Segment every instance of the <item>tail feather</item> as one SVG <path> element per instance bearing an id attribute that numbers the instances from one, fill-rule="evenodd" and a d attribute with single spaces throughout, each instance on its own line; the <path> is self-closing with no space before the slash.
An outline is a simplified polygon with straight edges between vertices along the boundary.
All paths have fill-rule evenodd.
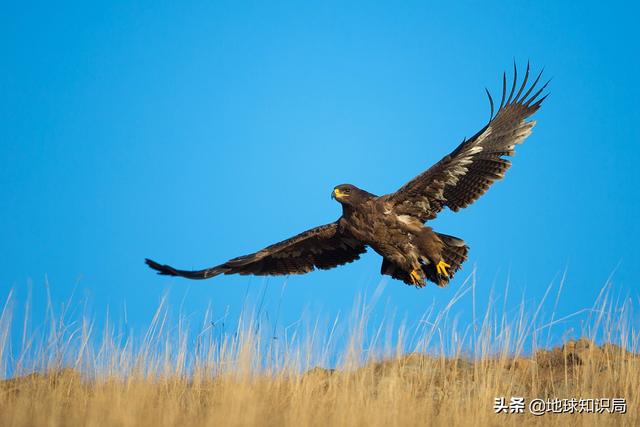
<path id="1" fill-rule="evenodd" d="M 462 239 L 452 236 L 439 233 L 435 234 L 441 239 L 444 244 L 441 254 L 444 262 L 448 264 L 449 277 L 438 274 L 435 264 L 431 263 L 422 267 L 423 271 L 427 279 L 442 287 L 446 286 L 460 268 L 467 258 L 469 248 Z"/>
<path id="2" fill-rule="evenodd" d="M 196 280 L 203 279 L 207 279 L 216 276 L 225 272 L 225 268 L 219 266 L 201 270 L 190 271 L 188 270 L 179 270 L 167 265 L 160 264 L 150 259 L 145 259 L 145 263 L 151 268 L 157 271 L 159 275 L 178 276 Z"/>
<path id="3" fill-rule="evenodd" d="M 437 272 L 436 264 L 425 258 L 426 263 L 421 266 L 426 279 L 441 287 L 445 287 L 466 260 L 469 248 L 462 239 L 444 234 L 436 233 L 444 244 L 441 254 L 443 261 L 451 266 L 448 267 L 449 277 L 441 275 Z M 381 269 L 381 274 L 385 275 L 389 275 L 395 279 L 400 280 L 410 285 L 414 285 L 410 277 L 410 273 L 397 266 L 386 258 L 383 258 Z"/>

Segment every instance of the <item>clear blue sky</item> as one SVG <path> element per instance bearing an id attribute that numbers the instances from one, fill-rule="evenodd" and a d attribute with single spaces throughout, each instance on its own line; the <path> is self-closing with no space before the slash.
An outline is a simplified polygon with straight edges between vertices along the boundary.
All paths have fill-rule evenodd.
<path id="1" fill-rule="evenodd" d="M 486 298 L 492 286 L 499 296 L 509 280 L 511 292 L 537 301 L 550 283 L 567 270 L 567 280 L 558 311 L 566 314 L 591 304 L 610 274 L 618 290 L 635 295 L 640 275 L 638 178 L 640 58 L 637 47 L 637 7 L 623 2 L 584 2 L 573 4 L 546 2 L 472 2 L 453 6 L 438 2 L 102 2 L 6 4 L 0 17 L 0 287 L 2 297 L 13 287 L 23 301 L 31 281 L 37 310 L 43 301 L 46 276 L 55 302 L 64 301 L 72 294 L 89 299 L 99 318 L 107 306 L 119 316 L 126 302 L 130 324 L 146 324 L 164 292 L 188 314 L 200 315 L 210 300 L 216 313 L 238 310 L 246 293 L 264 296 L 264 310 L 278 312 L 284 323 L 295 321 L 306 308 L 331 316 L 350 308 L 355 296 L 373 290 L 379 282 L 380 257 L 371 251 L 361 261 L 338 269 L 287 278 L 222 277 L 201 282 L 155 276 L 143 263 L 145 256 L 183 268 L 209 267 L 339 217 L 340 207 L 328 197 L 334 185 L 348 181 L 377 194 L 389 193 L 429 166 L 483 126 L 490 113 L 484 86 L 498 95 L 502 70 L 510 70 L 514 59 L 524 67 L 527 60 L 553 78 L 550 96 L 537 115 L 535 132 L 518 151 L 508 175 L 475 204 L 457 214 L 445 213 L 432 224 L 437 230 L 464 238 L 471 247 L 470 259 L 447 290 L 431 286 L 419 291 L 391 279 L 384 291 L 383 301 L 410 319 L 420 315 L 429 304 L 448 301 L 476 264 L 479 298 Z"/>

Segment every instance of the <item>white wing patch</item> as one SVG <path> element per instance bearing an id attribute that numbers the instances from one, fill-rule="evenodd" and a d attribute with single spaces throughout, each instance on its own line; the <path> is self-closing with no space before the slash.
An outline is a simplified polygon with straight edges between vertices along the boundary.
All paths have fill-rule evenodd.
<path id="1" fill-rule="evenodd" d="M 527 70 L 518 90 L 517 85 L 517 73 L 514 65 L 514 80 L 510 92 L 507 91 L 506 73 L 503 77 L 503 91 L 502 98 L 495 117 L 493 100 L 488 93 L 491 106 L 491 116 L 487 125 L 469 140 L 465 140 L 452 152 L 426 171 L 414 178 L 388 197 L 393 204 L 397 213 L 409 215 L 422 221 L 432 219 L 446 206 L 454 212 L 469 205 L 483 195 L 494 182 L 503 178 L 511 163 L 508 157 L 515 155 L 515 146 L 522 143 L 530 134 L 536 121 L 525 121 L 537 111 L 547 95 L 541 96 L 548 83 L 544 84 L 534 92 L 542 73 L 538 74 L 533 84 L 527 85 L 530 68 L 527 64 Z"/>

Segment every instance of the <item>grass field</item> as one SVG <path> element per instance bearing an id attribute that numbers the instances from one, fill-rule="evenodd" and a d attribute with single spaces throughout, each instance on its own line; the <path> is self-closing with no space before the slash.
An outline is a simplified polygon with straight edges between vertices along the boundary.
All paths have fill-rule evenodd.
<path id="1" fill-rule="evenodd" d="M 524 306 L 513 316 L 497 315 L 494 304 L 487 308 L 476 325 L 458 330 L 447 321 L 449 307 L 439 312 L 427 313 L 415 331 L 386 319 L 376 326 L 368 324 L 367 304 L 359 304 L 348 322 L 345 344 L 336 354 L 332 347 L 339 321 L 324 326 L 314 322 L 306 334 L 293 334 L 277 341 L 249 316 L 239 322 L 236 329 L 224 334 L 207 334 L 207 320 L 200 334 L 191 337 L 181 319 L 171 321 L 165 304 L 161 304 L 146 333 L 137 338 L 122 335 L 109 324 L 97 334 L 89 320 L 65 321 L 64 315 L 50 317 L 45 328 L 23 337 L 20 351 L 10 350 L 10 336 L 15 327 L 27 331 L 27 326 L 12 324 L 12 296 L 8 298 L 0 320 L 0 341 L 6 379 L 0 383 L 0 426 L 84 426 L 301 425 L 585 425 L 640 425 L 640 412 L 637 407 L 640 384 L 640 360 L 631 302 L 613 303 L 605 293 L 584 314 L 583 337 L 546 350 L 539 343 L 551 327 L 562 327 L 564 319 L 539 319 L 539 307 L 528 312 Z M 521 407 L 510 398 L 524 397 L 524 413 L 495 413 L 503 397 L 506 412 Z M 536 398 L 536 410 L 544 414 L 533 416 L 529 404 Z M 456 299 L 464 295 L 464 285 Z"/>

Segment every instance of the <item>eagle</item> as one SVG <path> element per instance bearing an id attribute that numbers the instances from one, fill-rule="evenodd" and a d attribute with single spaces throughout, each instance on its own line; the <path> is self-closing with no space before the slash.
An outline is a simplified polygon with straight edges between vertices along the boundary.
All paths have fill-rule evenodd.
<path id="1" fill-rule="evenodd" d="M 347 183 L 334 187 L 331 196 L 342 206 L 342 215 L 334 222 L 316 227 L 251 254 L 234 258 L 213 267 L 195 271 L 181 270 L 146 259 L 146 264 L 161 275 L 178 276 L 193 279 L 208 279 L 222 274 L 259 275 L 280 275 L 303 274 L 318 269 L 326 270 L 355 261 L 370 247 L 382 257 L 381 273 L 420 288 L 428 281 L 442 287 L 451 280 L 467 258 L 469 248 L 463 239 L 434 231 L 424 223 L 433 219 L 446 207 L 455 212 L 470 205 L 488 190 L 495 181 L 502 179 L 511 165 L 509 157 L 514 155 L 516 145 L 521 144 L 530 134 L 536 121 L 526 120 L 535 113 L 549 94 L 542 94 L 549 82 L 538 85 L 543 71 L 529 85 L 530 67 L 528 63 L 522 83 L 518 84 L 517 68 L 514 63 L 513 80 L 508 91 L 506 72 L 502 76 L 502 96 L 500 104 L 494 116 L 494 102 L 489 91 L 485 89 L 491 109 L 489 122 L 472 137 L 464 140 L 457 148 L 393 193 L 379 196 Z"/>

